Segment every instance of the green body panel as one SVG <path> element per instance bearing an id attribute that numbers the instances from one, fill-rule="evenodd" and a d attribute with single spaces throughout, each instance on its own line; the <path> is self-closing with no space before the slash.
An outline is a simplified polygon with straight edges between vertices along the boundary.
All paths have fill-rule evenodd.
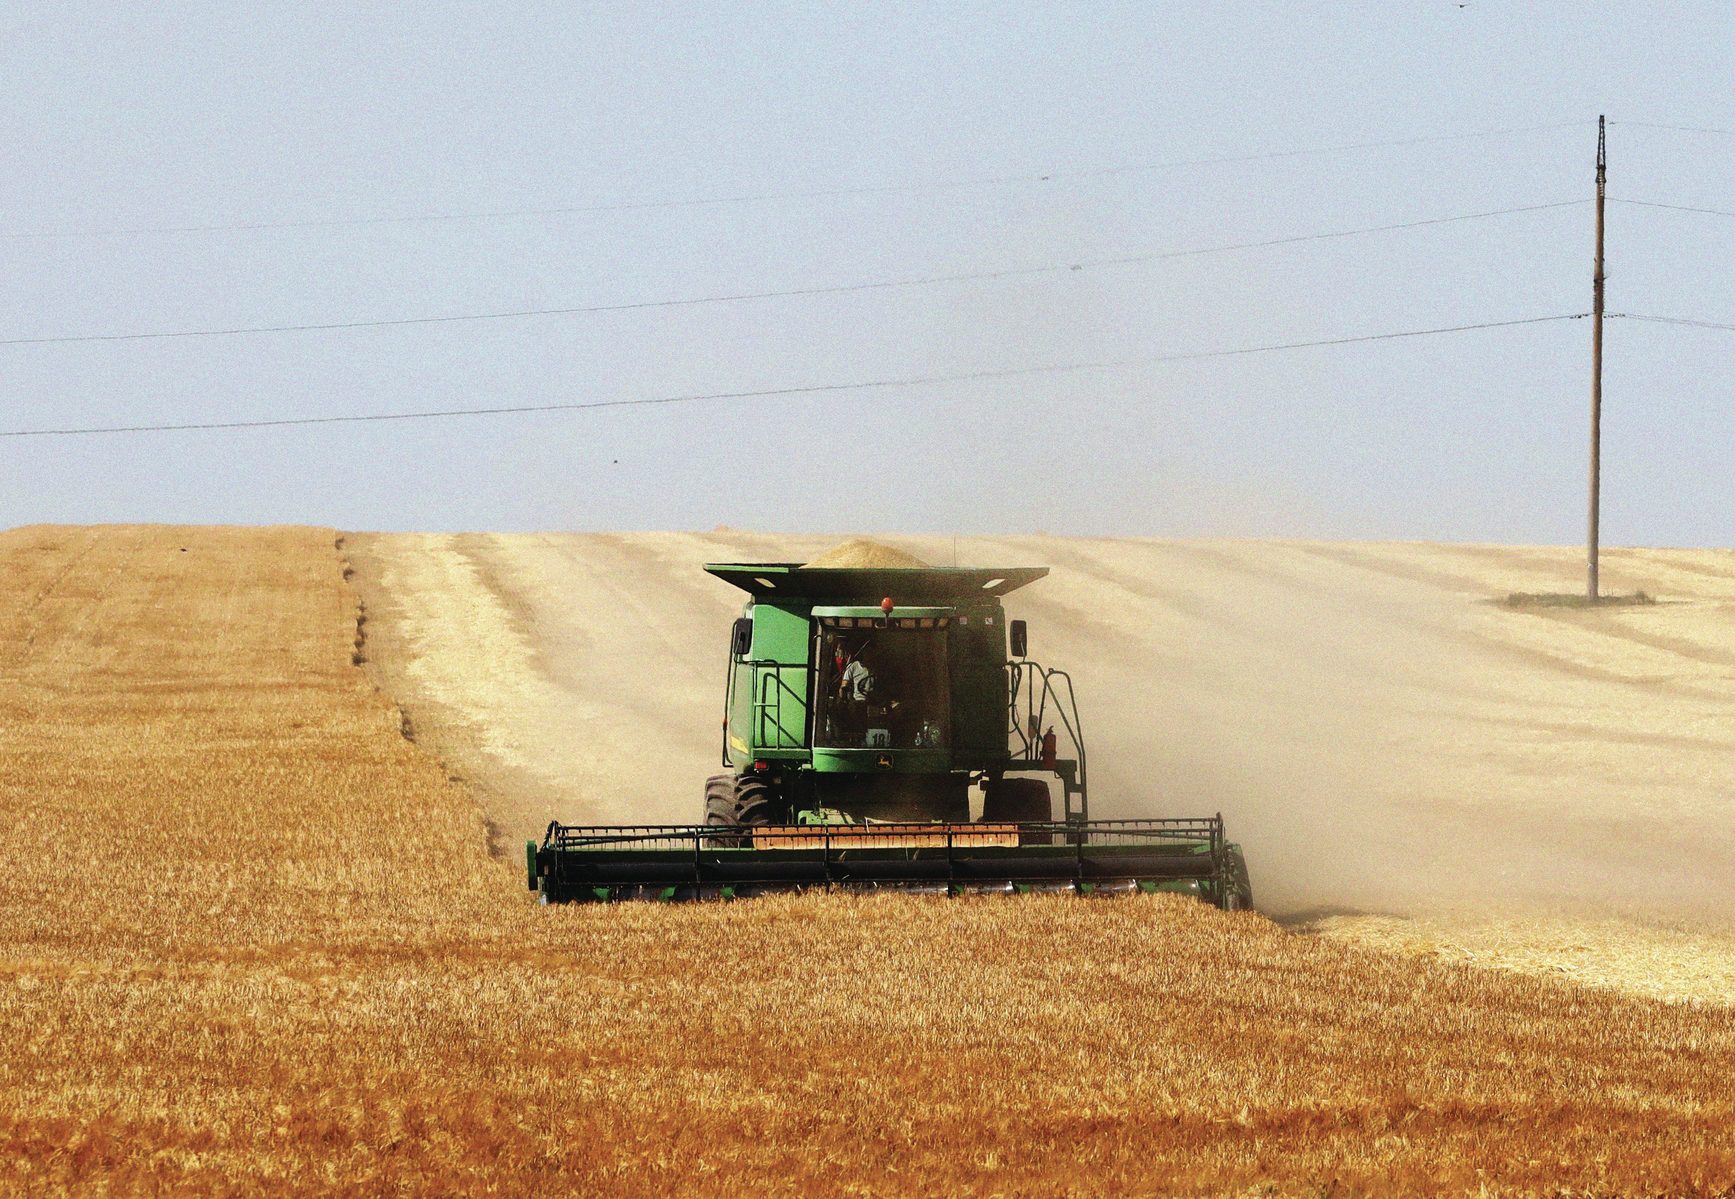
<path id="1" fill-rule="evenodd" d="M 805 605 L 793 607 L 772 603 L 753 604 L 745 614 L 752 622 L 752 640 L 747 660 L 733 659 L 727 730 L 730 764 L 738 770 L 757 759 L 802 759 L 806 758 L 812 624 Z"/>
<path id="2" fill-rule="evenodd" d="M 944 748 L 933 749 L 901 748 L 881 750 L 869 749 L 841 749 L 820 747 L 813 750 L 811 757 L 813 769 L 821 773 L 888 773 L 901 775 L 943 773 L 954 769 L 955 755 L 951 750 Z"/>
<path id="3" fill-rule="evenodd" d="M 810 662 L 811 606 L 790 607 L 780 603 L 761 602 L 754 605 L 749 613 L 753 623 L 751 658 L 760 661 L 771 661 L 804 667 Z"/>
<path id="4" fill-rule="evenodd" d="M 994 765 L 1008 756 L 1006 717 L 1008 696 L 1006 625 L 1001 604 L 997 601 L 959 608 L 948 632 L 953 699 L 953 751 L 960 762 L 980 768 Z"/>
<path id="5" fill-rule="evenodd" d="M 739 773 L 759 762 L 819 775 L 931 775 L 998 769 L 1010 760 L 1006 723 L 1008 692 L 1006 619 L 1000 597 L 1046 573 L 1043 568 L 967 569 L 814 569 L 791 564 L 722 564 L 705 569 L 751 593 L 742 617 L 751 622 L 750 647 L 744 656 L 731 654 L 724 750 L 724 763 Z M 883 751 L 815 746 L 813 706 L 821 619 L 877 622 L 886 618 L 880 602 L 893 598 L 892 620 L 933 619 L 945 627 L 919 631 L 943 639 L 948 698 L 947 746 L 938 748 L 897 748 L 886 767 Z"/>

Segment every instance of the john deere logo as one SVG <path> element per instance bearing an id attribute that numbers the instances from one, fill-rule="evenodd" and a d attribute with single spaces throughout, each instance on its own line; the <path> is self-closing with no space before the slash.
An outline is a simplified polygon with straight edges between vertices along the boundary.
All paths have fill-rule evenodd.
<path id="1" fill-rule="evenodd" d="M 893 760 L 892 755 L 882 753 L 876 757 L 875 764 L 877 769 L 886 769 L 888 770 L 893 768 Z"/>

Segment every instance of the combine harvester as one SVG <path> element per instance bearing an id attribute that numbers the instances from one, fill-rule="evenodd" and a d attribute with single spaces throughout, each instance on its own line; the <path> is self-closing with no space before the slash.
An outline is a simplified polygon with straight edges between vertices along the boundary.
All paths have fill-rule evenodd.
<path id="1" fill-rule="evenodd" d="M 1163 891 L 1191 894 L 1226 910 L 1251 907 L 1251 890 L 1241 848 L 1226 840 L 1222 818 L 1090 820 L 1083 734 L 1069 675 L 1028 660 L 1026 622 L 1005 620 L 1002 598 L 1049 573 L 1046 568 L 839 567 L 816 564 L 713 564 L 706 571 L 748 593 L 744 613 L 731 627 L 722 756 L 727 772 L 708 779 L 702 825 L 550 826 L 542 843 L 527 843 L 529 885 L 544 902 L 728 898 L 807 888 L 897 889 L 949 894 L 1056 892 L 1097 895 Z M 1056 820 L 1048 776 L 1059 781 L 1063 809 Z M 980 793 L 980 815 L 972 819 L 972 795 Z"/>

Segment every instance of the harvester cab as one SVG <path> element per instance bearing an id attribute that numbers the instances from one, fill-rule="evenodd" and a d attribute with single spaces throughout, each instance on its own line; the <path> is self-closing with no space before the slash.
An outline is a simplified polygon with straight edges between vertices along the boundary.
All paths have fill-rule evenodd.
<path id="1" fill-rule="evenodd" d="M 702 823 L 688 826 L 550 826 L 544 841 L 527 846 L 530 885 L 544 900 L 727 897 L 808 886 L 912 889 L 952 893 L 1038 891 L 1095 894 L 1164 890 L 1191 893 L 1225 908 L 1250 907 L 1251 894 L 1240 849 L 1225 840 L 1221 818 L 1091 821 L 1083 731 L 1070 676 L 1031 660 L 1025 622 L 1007 622 L 1002 597 L 1047 575 L 1047 568 L 828 567 L 787 564 L 710 564 L 705 570 L 748 594 L 730 635 L 721 752 L 722 771 L 706 781 Z"/>
<path id="2" fill-rule="evenodd" d="M 973 793 L 979 789 L 981 817 L 988 820 L 1047 821 L 1054 819 L 1048 782 L 1021 776 L 1040 769 L 1058 779 L 1063 819 L 1081 821 L 1089 817 L 1083 745 L 1069 677 L 1021 657 L 1010 661 L 1002 596 L 1047 574 L 1046 569 L 810 568 L 792 565 L 712 565 L 706 570 L 749 593 L 731 648 L 726 686 L 722 763 L 730 773 L 712 778 L 704 818 L 712 826 L 908 821 L 969 822 Z M 1045 768 L 1038 757 L 1042 731 L 1057 724 L 1066 730 L 1070 756 Z M 1009 711 L 1019 734 L 1008 738 Z"/>

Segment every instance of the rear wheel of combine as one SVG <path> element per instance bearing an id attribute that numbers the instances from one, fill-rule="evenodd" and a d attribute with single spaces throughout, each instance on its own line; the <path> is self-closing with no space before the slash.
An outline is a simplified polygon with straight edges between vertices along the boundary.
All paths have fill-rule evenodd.
<path id="1" fill-rule="evenodd" d="M 704 823 L 708 826 L 731 826 L 736 825 L 734 800 L 736 780 L 734 774 L 720 774 L 709 777 L 706 782 Z"/>
<path id="2" fill-rule="evenodd" d="M 1252 910 L 1253 900 L 1249 874 L 1244 857 L 1238 846 L 1230 846 L 1231 854 L 1227 892 L 1224 897 L 1223 908 L 1229 911 Z"/>
<path id="3" fill-rule="evenodd" d="M 1052 822 L 1052 798 L 1047 782 L 1039 779 L 993 779 L 984 795 L 982 822 L 1009 823 Z M 1051 844 L 1052 835 L 1045 832 L 1020 834 L 1020 845 Z"/>

